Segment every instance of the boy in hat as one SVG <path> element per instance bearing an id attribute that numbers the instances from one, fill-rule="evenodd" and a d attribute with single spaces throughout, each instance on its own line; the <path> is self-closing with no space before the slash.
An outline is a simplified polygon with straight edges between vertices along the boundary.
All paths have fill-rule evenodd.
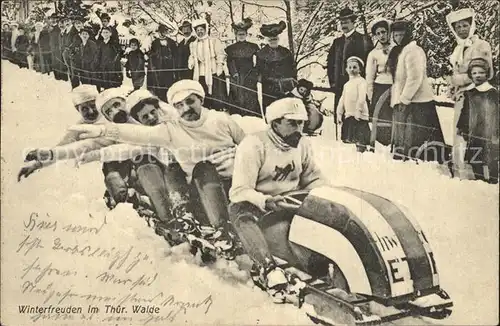
<path id="1" fill-rule="evenodd" d="M 293 190 L 304 189 L 311 189 L 328 184 L 327 180 L 315 163 L 313 157 L 312 146 L 308 139 L 301 139 L 301 133 L 304 122 L 308 120 L 307 112 L 302 101 L 295 98 L 282 98 L 269 105 L 266 112 L 266 119 L 269 126 L 268 130 L 247 136 L 237 148 L 234 165 L 233 181 L 229 194 L 231 204 L 229 208 L 230 219 L 246 251 L 254 261 L 254 280 L 267 289 L 277 302 L 285 302 L 287 292 L 275 290 L 281 285 L 286 285 L 288 281 L 282 269 L 278 268 L 269 249 L 265 238 L 256 221 L 267 212 L 279 210 L 278 204 L 285 199 L 280 195 Z"/>
<path id="2" fill-rule="evenodd" d="M 295 81 L 297 77 L 296 65 L 292 54 L 290 50 L 284 47 L 279 45 L 279 36 L 286 28 L 286 24 L 283 20 L 276 24 L 263 24 L 260 29 L 261 34 L 267 38 L 268 44 L 258 51 L 256 55 L 257 59 L 256 66 L 258 73 L 258 88 L 261 88 L 260 93 L 262 93 L 262 106 L 264 114 L 267 106 L 274 101 L 293 89 L 295 85 Z"/>
<path id="3" fill-rule="evenodd" d="M 305 79 L 301 79 L 297 82 L 297 86 L 291 91 L 286 94 L 287 97 L 297 98 L 302 100 L 308 113 L 308 120 L 304 123 L 304 127 L 303 132 L 311 136 L 316 135 L 317 130 L 322 126 L 323 120 L 323 116 L 319 110 L 320 106 L 319 102 L 315 100 L 312 94 L 313 83 L 310 81 Z"/>
<path id="4" fill-rule="evenodd" d="M 176 59 L 178 69 L 185 69 L 176 72 L 176 81 L 184 79 L 193 79 L 193 72 L 188 67 L 188 62 L 190 54 L 190 44 L 197 39 L 193 34 L 192 24 L 187 20 L 183 21 L 179 29 L 182 36 L 182 40 L 178 42 L 177 46 Z"/>
<path id="5" fill-rule="evenodd" d="M 99 46 L 91 38 L 92 32 L 89 27 L 85 27 L 80 30 L 81 45 L 77 49 L 74 62 L 75 62 L 75 74 L 79 77 L 81 84 L 97 85 L 97 71 L 99 60 L 98 54 L 99 52 Z"/>
<path id="6" fill-rule="evenodd" d="M 142 87 L 144 83 L 145 73 L 145 62 L 144 53 L 140 49 L 140 44 L 138 39 L 132 38 L 129 42 L 130 52 L 126 55 L 127 61 L 125 65 L 127 77 L 132 79 L 132 83 L 135 91 L 136 90 Z"/>
<path id="7" fill-rule="evenodd" d="M 457 124 L 459 135 L 463 136 L 467 143 L 467 147 L 465 155 L 465 161 L 471 165 L 476 179 L 485 181 L 494 184 L 498 184 L 499 162 L 499 95 L 498 90 L 489 83 L 488 79 L 491 74 L 490 69 L 490 62 L 486 59 L 481 57 L 470 60 L 468 71 L 468 77 L 473 81 L 473 85 L 464 94 L 464 105 Z"/>
<path id="8" fill-rule="evenodd" d="M 341 10 L 337 19 L 339 19 L 343 35 L 333 41 L 332 45 L 328 53 L 327 60 L 327 70 L 330 86 L 333 90 L 335 94 L 335 108 L 337 108 L 339 100 L 341 96 L 344 85 L 349 79 L 346 69 L 346 60 L 350 57 L 358 57 L 362 60 L 365 61 L 368 54 L 372 48 L 372 44 L 367 35 L 363 35 L 355 30 L 355 22 L 358 16 L 349 8 L 347 7 Z M 346 137 L 344 131 L 341 136 Z M 335 111 L 334 116 L 338 116 Z M 345 137 L 341 140 L 346 140 Z"/>
<path id="9" fill-rule="evenodd" d="M 232 27 L 236 37 L 236 42 L 225 49 L 227 56 L 227 64 L 231 80 L 230 98 L 235 107 L 230 109 L 230 113 L 237 113 L 243 115 L 253 115 L 260 116 L 260 112 L 257 91 L 257 69 L 255 69 L 256 55 L 259 50 L 259 46 L 246 40 L 248 34 L 248 30 L 252 25 L 251 19 L 246 18 L 241 23 L 233 24 Z"/>
<path id="10" fill-rule="evenodd" d="M 174 84 L 167 93 L 168 101 L 176 108 L 179 118 L 175 119 L 169 119 L 156 126 L 143 126 L 126 124 L 118 125 L 114 124 L 98 126 L 74 126 L 69 129 L 82 133 L 80 138 L 101 138 L 140 145 L 167 148 L 172 152 L 186 176 L 181 178 L 190 183 L 197 193 L 203 192 L 205 196 L 199 196 L 204 211 L 198 214 L 205 215 L 214 227 L 225 229 L 227 211 L 225 189 L 228 189 L 231 182 L 232 168 L 235 146 L 241 142 L 244 136 L 244 132 L 231 117 L 224 113 L 206 109 L 203 105 L 205 94 L 204 90 L 200 83 L 192 80 L 183 80 Z M 140 95 L 145 90 L 137 90 L 138 96 L 133 102 L 129 97 L 130 115 L 136 119 L 148 121 L 155 104 L 150 102 L 150 98 Z M 177 193 L 179 188 L 186 189 L 179 180 L 179 176 L 174 174 L 171 181 L 164 177 L 167 186 L 173 187 L 167 193 Z M 177 207 L 175 202 L 170 203 L 172 212 L 186 211 L 185 201 L 180 201 L 181 207 Z M 205 182 L 210 179 L 210 185 L 220 185 L 214 190 L 206 190 Z M 174 218 L 182 218 L 181 215 Z"/>
<path id="11" fill-rule="evenodd" d="M 148 55 L 148 76 L 147 81 L 149 90 L 163 101 L 166 101 L 166 96 L 168 88 L 170 88 L 174 82 L 175 55 L 176 47 L 175 41 L 169 37 L 173 30 L 165 25 L 161 24 L 158 28 L 158 34 L 157 38 L 153 40 Z"/>
<path id="12" fill-rule="evenodd" d="M 14 49 L 15 63 L 21 68 L 28 68 L 28 59 L 27 59 L 29 47 L 29 41 L 26 35 L 25 34 L 25 28 L 21 25 L 17 30 L 17 37 L 15 41 Z"/>
<path id="13" fill-rule="evenodd" d="M 102 41 L 98 43 L 100 49 L 98 54 L 99 60 L 97 71 L 99 71 L 99 79 L 98 84 L 101 89 L 105 89 L 119 87 L 121 86 L 123 79 L 121 60 L 122 52 L 120 45 L 111 40 L 112 35 L 112 31 L 110 27 L 103 27 L 101 31 Z"/>
<path id="14" fill-rule="evenodd" d="M 110 40 L 113 43 L 119 44 L 119 38 L 118 33 L 115 27 L 111 26 L 110 23 L 111 18 L 108 13 L 104 13 L 100 15 L 101 24 L 101 28 L 97 34 L 96 36 L 96 40 L 101 41 L 104 39 L 102 35 L 102 32 L 104 28 L 108 28 L 111 33 Z"/>

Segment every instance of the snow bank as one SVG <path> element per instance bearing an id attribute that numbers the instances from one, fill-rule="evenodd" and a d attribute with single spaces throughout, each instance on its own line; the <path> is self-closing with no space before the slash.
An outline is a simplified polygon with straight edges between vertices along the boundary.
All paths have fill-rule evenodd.
<path id="1" fill-rule="evenodd" d="M 66 128 L 79 118 L 71 104 L 69 84 L 28 70 L 22 70 L 2 61 L 2 241 L 3 266 L 2 275 L 2 321 L 8 325 L 28 324 L 36 315 L 18 313 L 20 304 L 66 305 L 81 306 L 84 313 L 75 315 L 73 320 L 43 319 L 45 325 L 76 324 L 96 325 L 144 323 L 149 314 L 131 315 L 132 305 L 141 303 L 159 305 L 160 313 L 151 315 L 150 325 L 181 324 L 311 324 L 304 314 L 293 307 L 274 305 L 264 293 L 249 286 L 246 274 L 235 269 L 234 263 L 221 262 L 211 267 L 204 267 L 181 246 L 172 248 L 153 233 L 128 205 L 121 205 L 109 213 L 101 200 L 104 191 L 103 178 L 98 163 L 89 164 L 76 169 L 73 162 L 64 162 L 41 171 L 18 183 L 15 179 L 25 151 L 34 147 L 49 146 L 57 142 Z M 311 138 L 318 163 L 335 185 L 344 185 L 376 193 L 407 206 L 426 232 L 435 254 L 441 284 L 455 301 L 455 312 L 444 324 L 497 324 L 498 294 L 498 188 L 481 182 L 450 179 L 440 167 L 432 163 L 418 164 L 391 161 L 387 148 L 377 148 L 377 153 L 357 154 L 354 147 L 334 142 L 333 122 L 327 118 L 323 136 Z M 263 120 L 233 116 L 247 132 L 265 129 Z M 125 314 L 104 314 L 106 304 L 116 305 L 122 301 L 127 310 Z M 92 315 L 87 311 L 89 305 L 98 306 L 100 313 Z M 184 303 L 199 306 L 189 308 Z"/>

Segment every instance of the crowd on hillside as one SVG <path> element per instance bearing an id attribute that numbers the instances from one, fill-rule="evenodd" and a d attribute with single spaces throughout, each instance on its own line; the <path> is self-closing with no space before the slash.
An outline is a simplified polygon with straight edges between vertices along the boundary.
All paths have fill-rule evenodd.
<path id="1" fill-rule="evenodd" d="M 452 150 L 446 146 L 437 113 L 432 88 L 427 77 L 427 55 L 414 39 L 413 23 L 407 21 L 392 21 L 382 18 L 370 22 L 368 30 L 372 37 L 355 31 L 357 16 L 350 8 L 344 8 L 338 15 L 343 35 L 334 40 L 327 57 L 327 73 L 331 89 L 335 94 L 334 120 L 343 142 L 356 144 L 359 151 L 370 149 L 375 140 L 391 147 L 394 159 L 423 159 L 443 162 L 452 157 L 454 175 L 465 179 L 466 164 L 471 165 L 475 178 L 498 183 L 498 124 L 498 90 L 487 82 L 494 76 L 491 45 L 475 34 L 475 12 L 468 8 L 451 12 L 446 18 L 450 29 L 456 37 L 457 45 L 449 59 L 454 71 L 446 78 L 455 107 L 454 125 L 456 132 Z M 110 25 L 110 16 L 104 13 L 100 17 L 102 25 L 97 33 L 85 26 L 83 17 L 63 17 L 53 14 L 48 19 L 48 24 L 37 22 L 33 30 L 27 31 L 16 23 L 4 23 L 2 31 L 2 57 L 24 68 L 28 68 L 31 57 L 33 68 L 42 73 L 53 74 L 56 79 L 70 81 L 73 88 L 81 84 L 95 85 L 100 91 L 120 86 L 123 81 L 123 72 L 131 79 L 135 89 L 145 87 L 165 102 L 167 91 L 177 81 L 191 78 L 200 82 L 206 94 L 205 106 L 212 109 L 245 115 L 265 116 L 266 108 L 277 99 L 284 97 L 296 97 L 302 99 L 308 111 L 309 120 L 303 131 L 315 136 L 323 123 L 323 113 L 320 103 L 312 97 L 313 84 L 307 79 L 298 79 L 296 65 L 289 49 L 279 45 L 279 36 L 287 27 L 285 22 L 261 25 L 260 31 L 268 43 L 263 47 L 245 40 L 252 23 L 248 18 L 233 26 L 236 42 L 225 47 L 220 40 L 210 35 L 208 22 L 202 19 L 183 22 L 177 31 L 171 26 L 159 25 L 157 36 L 146 53 L 142 53 L 139 39 L 130 39 L 127 47 L 120 45 L 117 29 Z M 377 122 L 377 134 L 371 132 L 369 122 Z M 183 38 L 171 37 L 176 33 L 182 34 Z"/>

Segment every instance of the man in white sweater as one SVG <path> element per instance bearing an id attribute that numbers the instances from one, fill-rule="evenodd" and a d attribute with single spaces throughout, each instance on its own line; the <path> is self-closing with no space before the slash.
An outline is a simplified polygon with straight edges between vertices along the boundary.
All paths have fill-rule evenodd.
<path id="1" fill-rule="evenodd" d="M 302 101 L 295 98 L 284 98 L 274 102 L 267 107 L 266 118 L 269 124 L 268 130 L 247 136 L 237 149 L 235 158 L 233 180 L 229 194 L 231 203 L 230 208 L 230 219 L 246 251 L 255 262 L 258 273 L 258 281 L 269 290 L 287 282 L 283 270 L 277 268 L 264 236 L 255 221 L 267 211 L 272 210 L 279 210 L 279 203 L 285 199 L 281 195 L 292 190 L 303 189 L 312 189 L 329 183 L 314 162 L 311 144 L 308 139 L 301 138 L 301 131 L 304 123 L 308 118 L 307 112 Z M 269 291 L 279 301 L 283 293 Z"/>
<path id="2" fill-rule="evenodd" d="M 191 182 L 198 193 L 203 192 L 205 196 L 200 196 L 201 207 L 203 211 L 198 213 L 206 216 L 214 228 L 224 227 L 227 208 L 223 203 L 227 198 L 222 187 L 212 191 L 205 191 L 210 185 L 221 184 L 228 188 L 230 183 L 233 169 L 235 147 L 242 141 L 245 135 L 243 131 L 231 117 L 225 113 L 209 110 L 202 105 L 205 95 L 204 89 L 199 82 L 192 80 L 182 80 L 172 85 L 168 92 L 167 96 L 169 103 L 173 105 L 180 117 L 175 119 L 170 119 L 156 126 L 148 126 L 124 124 L 111 124 L 104 126 L 74 126 L 69 129 L 81 132 L 81 138 L 101 138 L 145 146 L 153 146 L 170 149 L 186 176 L 187 182 Z M 130 109 L 131 116 L 139 118 L 148 111 L 148 105 L 137 105 Z M 174 187 L 174 196 L 180 184 L 173 185 L 168 178 L 163 177 L 168 186 Z M 176 205 L 171 192 L 168 188 L 165 196 L 170 198 L 171 205 Z M 178 214 L 173 215 L 182 215 L 186 206 L 184 205 Z M 178 207 L 172 207 L 173 212 L 179 212 Z"/>

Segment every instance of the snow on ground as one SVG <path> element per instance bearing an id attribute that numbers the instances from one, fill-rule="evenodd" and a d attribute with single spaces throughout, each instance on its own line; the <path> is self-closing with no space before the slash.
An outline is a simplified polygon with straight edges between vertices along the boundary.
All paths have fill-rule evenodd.
<path id="1" fill-rule="evenodd" d="M 75 315 L 73 321 L 64 320 L 65 316 L 46 315 L 45 325 L 66 324 L 143 324 L 149 319 L 149 324 L 311 324 L 303 313 L 291 306 L 274 305 L 264 293 L 249 286 L 246 274 L 236 270 L 234 263 L 221 262 L 213 267 L 202 267 L 182 246 L 171 249 L 144 224 L 130 206 L 122 205 L 108 213 L 102 199 L 104 186 L 99 164 L 94 163 L 75 168 L 73 162 L 63 162 L 36 173 L 20 183 L 16 182 L 16 175 L 23 162 L 23 155 L 28 149 L 54 145 L 78 116 L 71 104 L 69 84 L 2 62 L 2 255 L 2 322 L 8 325 L 26 325 L 37 315 L 19 314 L 20 304 L 67 305 L 81 306 L 84 313 Z M 357 154 L 353 147 L 335 142 L 331 119 L 326 119 L 323 136 L 312 138 L 318 163 L 336 185 L 344 185 L 376 193 L 407 206 L 426 232 L 435 253 L 441 284 L 455 301 L 454 314 L 442 324 L 496 324 L 498 313 L 498 188 L 481 182 L 450 179 L 442 169 L 431 163 L 417 165 L 392 161 L 386 148 L 377 148 L 377 153 Z M 160 315 L 131 314 L 131 305 L 140 303 L 160 306 Z M 266 127 L 259 119 L 234 117 L 246 131 L 256 131 Z M 120 303 L 128 309 L 125 314 L 104 314 L 105 305 Z M 100 312 L 93 315 L 87 312 L 89 304 L 99 307 Z"/>

